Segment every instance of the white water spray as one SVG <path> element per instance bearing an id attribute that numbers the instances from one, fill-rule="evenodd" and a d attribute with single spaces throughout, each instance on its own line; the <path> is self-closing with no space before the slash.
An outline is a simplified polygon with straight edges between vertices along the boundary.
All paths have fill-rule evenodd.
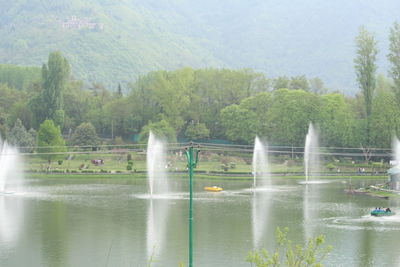
<path id="1" fill-rule="evenodd" d="M 3 142 L 0 137 L 0 194 L 5 194 L 21 190 L 23 178 L 23 171 L 22 162 L 18 150 L 12 146 L 8 145 L 6 141 Z"/>
<path id="2" fill-rule="evenodd" d="M 320 162 L 318 152 L 319 144 L 318 135 L 315 129 L 312 124 L 313 123 L 310 123 L 308 132 L 306 136 L 304 152 L 304 166 L 306 183 L 310 182 L 309 181 L 310 176 L 311 176 L 316 173 L 319 172 L 319 168 Z"/>
<path id="3" fill-rule="evenodd" d="M 392 142 L 393 158 L 396 162 L 396 166 L 399 166 L 400 164 L 400 142 L 398 138 L 396 137 L 394 137 Z"/>
<path id="4" fill-rule="evenodd" d="M 270 188 L 271 184 L 270 169 L 268 159 L 268 151 L 266 142 L 262 142 L 257 136 L 255 140 L 252 165 L 253 169 L 253 189 L 252 214 L 252 221 L 253 243 L 254 248 L 260 248 L 266 245 L 261 241 L 265 240 L 265 233 L 268 225 L 270 205 L 271 203 L 271 196 L 272 192 L 264 189 Z"/>
<path id="5" fill-rule="evenodd" d="M 150 131 L 147 149 L 147 172 L 149 192 L 152 197 L 154 195 L 167 194 L 170 192 L 167 176 L 166 167 L 166 145 L 164 141 L 158 138 Z"/>
<path id="6" fill-rule="evenodd" d="M 253 173 L 253 187 L 254 189 L 258 187 L 266 187 L 270 185 L 270 170 L 269 166 L 267 148 L 267 144 L 260 141 L 259 137 L 256 137 L 254 146 L 252 163 Z M 256 181 L 260 179 L 260 182 Z"/>

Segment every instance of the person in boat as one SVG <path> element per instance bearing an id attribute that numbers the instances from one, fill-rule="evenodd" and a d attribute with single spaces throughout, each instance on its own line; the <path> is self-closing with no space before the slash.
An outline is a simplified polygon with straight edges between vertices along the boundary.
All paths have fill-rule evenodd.
<path id="1" fill-rule="evenodd" d="M 386 208 L 386 212 L 391 212 L 390 208 Z"/>

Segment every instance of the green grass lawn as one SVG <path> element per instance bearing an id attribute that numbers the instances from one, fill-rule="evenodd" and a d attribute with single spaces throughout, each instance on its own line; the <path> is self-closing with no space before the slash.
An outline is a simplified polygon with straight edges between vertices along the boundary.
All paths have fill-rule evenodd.
<path id="1" fill-rule="evenodd" d="M 61 156 L 51 162 L 51 172 L 56 172 L 69 174 L 82 173 L 91 173 L 95 174 L 99 173 L 112 174 L 136 173 L 136 175 L 146 172 L 146 155 L 143 153 L 136 152 L 130 153 L 133 164 L 131 172 L 127 170 L 128 160 L 128 153 L 97 153 L 77 154 Z M 214 154 L 206 154 L 200 158 L 196 171 L 203 176 L 213 177 L 213 173 L 222 173 L 227 177 L 234 179 L 240 179 L 234 174 L 251 175 L 252 170 L 250 155 L 241 156 L 230 156 Z M 303 178 L 304 167 L 301 159 L 292 160 L 276 157 L 271 159 L 272 163 L 270 164 L 271 172 L 280 175 L 285 175 L 284 178 Z M 331 178 L 350 178 L 349 174 L 345 175 L 340 175 L 338 169 L 343 173 L 347 172 L 354 173 L 351 177 L 355 179 L 362 178 L 386 178 L 386 174 L 380 173 L 375 176 L 358 174 L 359 165 L 355 164 L 344 164 L 336 163 L 335 169 L 328 170 L 325 164 L 321 164 L 321 170 L 327 174 L 336 175 Z M 47 172 L 48 164 L 47 160 L 36 155 L 24 156 L 24 168 L 27 172 L 34 173 L 40 173 Z M 185 156 L 174 153 L 168 154 L 164 168 L 170 172 L 185 172 L 187 164 Z M 366 173 L 381 171 L 385 171 L 385 167 L 378 169 L 374 169 L 372 163 L 371 166 L 363 165 Z M 102 159 L 105 164 L 97 166 L 90 161 L 96 159 Z M 207 172 L 207 176 L 202 174 Z M 216 177 L 221 177 L 217 174 Z"/>

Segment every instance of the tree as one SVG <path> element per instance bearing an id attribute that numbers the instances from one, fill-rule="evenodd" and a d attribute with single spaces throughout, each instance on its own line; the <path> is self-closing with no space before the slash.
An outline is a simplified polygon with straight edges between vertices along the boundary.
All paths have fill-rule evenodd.
<path id="1" fill-rule="evenodd" d="M 95 147 L 99 145 L 99 139 L 96 133 L 96 131 L 94 127 L 91 123 L 81 123 L 76 129 L 71 139 L 71 145 L 78 146 L 88 146 Z"/>
<path id="2" fill-rule="evenodd" d="M 22 124 L 21 120 L 17 119 L 14 125 L 11 129 L 8 134 L 8 142 L 13 145 L 19 147 L 24 147 L 20 150 L 23 151 L 31 152 L 36 145 L 36 136 L 32 134 L 32 131 L 28 132 Z"/>
<path id="3" fill-rule="evenodd" d="M 389 39 L 390 42 L 388 58 L 391 64 L 390 72 L 390 75 L 394 82 L 393 90 L 398 103 L 399 105 L 400 103 L 400 24 L 396 22 L 395 22 L 393 26 L 390 30 L 390 34 Z"/>
<path id="4" fill-rule="evenodd" d="M 302 76 L 297 76 L 291 77 L 289 89 L 295 89 L 293 90 L 301 89 L 305 91 L 308 91 L 309 89 L 309 84 L 307 79 L 305 75 L 300 75 Z"/>
<path id="5" fill-rule="evenodd" d="M 321 116 L 319 124 L 321 132 L 321 139 L 324 146 L 331 146 L 344 147 L 354 145 L 358 146 L 359 144 L 354 144 L 354 137 L 355 135 L 354 130 L 355 119 L 354 114 L 351 110 L 349 105 L 347 104 L 343 95 L 337 93 L 322 95 Z"/>
<path id="6" fill-rule="evenodd" d="M 313 78 L 309 80 L 310 88 L 310 92 L 311 92 L 322 95 L 322 94 L 326 94 L 328 90 L 324 85 L 324 83 L 320 78 L 316 77 Z"/>
<path id="7" fill-rule="evenodd" d="M 193 140 L 195 140 L 209 137 L 210 132 L 209 130 L 204 123 L 192 123 L 188 125 L 185 131 L 185 136 Z"/>
<path id="8" fill-rule="evenodd" d="M 257 122 L 255 126 L 255 131 L 258 136 L 262 136 L 267 137 L 270 133 L 270 125 L 268 122 L 268 114 L 270 110 L 272 103 L 272 97 L 271 93 L 265 92 L 260 93 L 245 99 L 240 103 L 240 107 L 248 110 L 254 113 L 256 117 Z"/>
<path id="9" fill-rule="evenodd" d="M 43 88 L 42 97 L 45 112 L 45 118 L 55 120 L 57 125 L 62 125 L 63 121 L 63 112 L 60 111 L 63 109 L 63 93 L 66 82 L 68 80 L 70 73 L 70 67 L 68 61 L 62 56 L 61 52 L 54 52 L 49 54 L 48 62 L 47 64 L 43 64 L 42 71 Z"/>
<path id="10" fill-rule="evenodd" d="M 164 138 L 169 142 L 171 143 L 175 143 L 176 141 L 176 133 L 175 131 L 167 121 L 164 119 L 154 123 L 150 121 L 149 124 L 143 127 L 140 134 L 140 138 L 139 143 L 143 143 L 147 142 L 149 135 L 150 131 L 152 131 L 155 135 L 159 137 Z"/>
<path id="11" fill-rule="evenodd" d="M 377 91 L 373 106 L 373 111 L 371 117 L 371 144 L 375 147 L 381 147 L 390 148 L 393 135 L 395 134 L 399 137 L 400 131 L 400 111 L 399 111 L 396 99 L 394 96 L 393 91 L 389 90 L 384 90 L 382 89 Z"/>
<path id="12" fill-rule="evenodd" d="M 65 114 L 64 125 L 64 129 L 71 129 L 75 128 L 79 125 L 84 122 L 89 122 L 89 117 L 90 111 L 95 108 L 94 102 L 94 98 L 89 90 L 83 89 L 83 82 L 79 81 L 73 81 L 66 84 L 66 89 L 63 95 L 64 109 Z"/>
<path id="13" fill-rule="evenodd" d="M 56 154 L 62 152 L 66 152 L 67 150 L 65 146 L 65 140 L 62 138 L 61 133 L 59 126 L 56 126 L 52 120 L 46 120 L 39 126 L 38 137 L 38 152 L 41 153 L 41 157 L 46 159 L 50 165 L 52 160 L 62 157 L 62 154 Z"/>
<path id="14" fill-rule="evenodd" d="M 108 124 L 107 128 L 112 131 L 113 136 L 121 136 L 127 138 L 129 138 L 132 133 L 138 131 L 133 128 L 134 123 L 133 123 L 131 110 L 131 104 L 127 98 L 119 97 L 106 104 L 105 108 L 104 108 Z"/>
<path id="15" fill-rule="evenodd" d="M 318 122 L 320 119 L 321 99 L 318 95 L 300 90 L 281 89 L 273 91 L 270 109 L 268 113 L 268 123 L 270 131 L 269 140 L 276 144 L 303 146 L 308 129 L 309 122 Z"/>
<path id="16" fill-rule="evenodd" d="M 372 108 L 374 93 L 376 85 L 376 58 L 378 51 L 376 47 L 376 42 L 374 36 L 363 27 L 360 27 L 359 34 L 356 38 L 356 47 L 357 45 L 356 57 L 354 60 L 355 65 L 355 69 L 357 77 L 357 81 L 364 97 L 367 123 L 366 132 L 367 142 L 366 140 L 368 146 L 370 142 L 370 119 Z"/>
<path id="17" fill-rule="evenodd" d="M 226 130 L 226 134 L 229 140 L 243 142 L 248 143 L 252 143 L 255 137 L 256 133 L 256 126 L 257 122 L 255 113 L 239 106 L 240 105 L 232 105 L 225 108 L 221 111 L 221 116 L 222 122 Z"/>
<path id="18" fill-rule="evenodd" d="M 289 88 L 290 81 L 288 77 L 284 76 L 280 76 L 282 77 L 275 78 L 273 82 L 273 89 L 276 90 L 281 89 L 285 89 Z"/>
<path id="19" fill-rule="evenodd" d="M 118 84 L 117 93 L 117 97 L 122 97 L 123 96 L 121 84 L 119 82 Z"/>

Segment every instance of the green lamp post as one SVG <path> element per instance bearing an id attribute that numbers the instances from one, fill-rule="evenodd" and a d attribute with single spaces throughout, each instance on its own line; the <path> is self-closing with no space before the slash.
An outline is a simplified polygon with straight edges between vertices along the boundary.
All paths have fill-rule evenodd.
<path id="1" fill-rule="evenodd" d="M 189 207 L 189 267 L 193 267 L 193 176 L 194 168 L 196 168 L 198 162 L 199 156 L 198 156 L 200 151 L 198 145 L 194 147 L 193 143 L 190 143 L 189 148 L 188 146 L 185 150 L 186 154 L 188 163 L 189 177 L 189 190 L 190 194 Z"/>

